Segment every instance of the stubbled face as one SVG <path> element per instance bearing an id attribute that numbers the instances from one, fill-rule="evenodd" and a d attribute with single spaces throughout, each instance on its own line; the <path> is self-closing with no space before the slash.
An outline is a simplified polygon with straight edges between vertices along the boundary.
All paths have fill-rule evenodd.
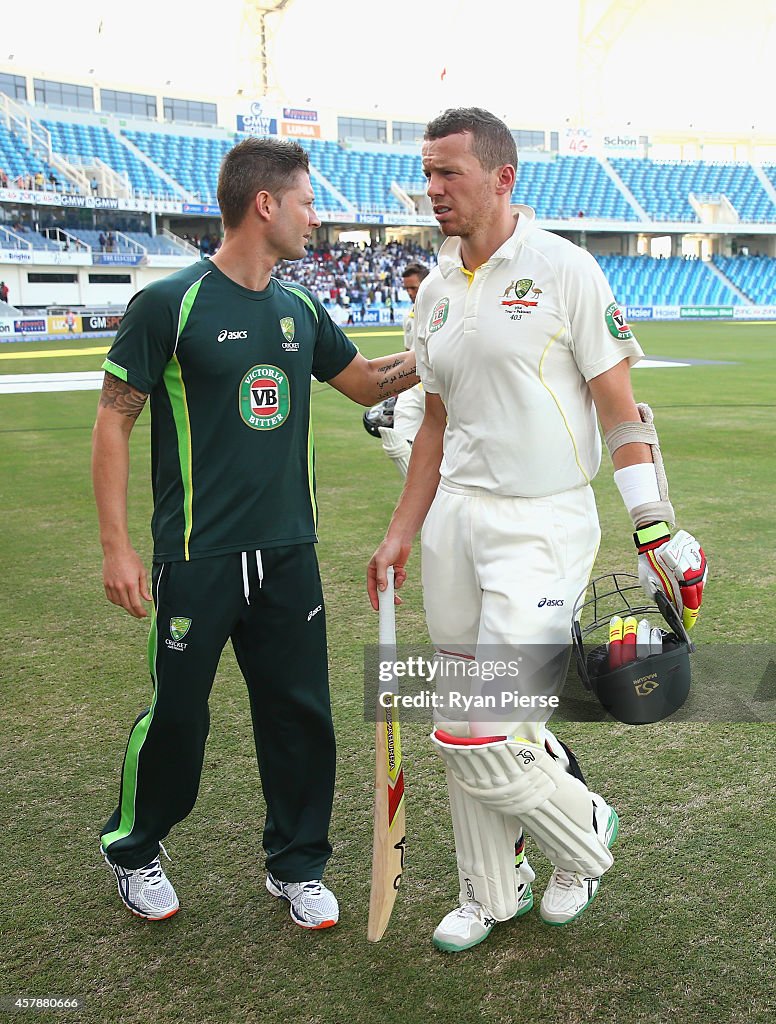
<path id="1" fill-rule="evenodd" d="M 416 274 L 410 274 L 403 278 L 403 285 L 412 303 L 414 303 L 421 283 L 421 278 Z"/>
<path id="2" fill-rule="evenodd" d="M 427 193 L 431 201 L 434 215 L 443 233 L 448 236 L 471 237 L 489 221 L 495 208 L 495 187 L 499 170 L 485 171 L 475 154 L 471 151 L 472 135 L 467 132 L 454 134 L 438 139 L 424 141 L 422 148 L 423 172 L 428 182 Z"/>
<path id="3" fill-rule="evenodd" d="M 279 259 L 294 260 L 304 257 L 314 229 L 320 226 L 321 222 L 314 208 L 314 195 L 308 174 L 300 171 L 291 187 L 284 192 L 276 202 L 273 241 L 277 249 Z"/>

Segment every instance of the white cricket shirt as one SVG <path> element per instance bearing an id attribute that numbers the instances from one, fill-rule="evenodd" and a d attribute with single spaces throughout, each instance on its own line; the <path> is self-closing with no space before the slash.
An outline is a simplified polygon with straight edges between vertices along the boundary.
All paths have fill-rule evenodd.
<path id="1" fill-rule="evenodd" d="M 536 227 L 534 210 L 518 205 L 515 233 L 471 276 L 462 266 L 460 238 L 451 237 L 442 244 L 436 269 L 423 281 L 415 305 L 415 345 L 419 375 L 426 390 L 440 395 L 448 415 L 440 475 L 451 484 L 515 496 L 541 497 L 586 484 L 594 477 L 601 463 L 601 444 L 594 405 L 586 382 L 627 358 L 631 366 L 643 356 L 597 262 L 589 253 L 565 239 Z"/>

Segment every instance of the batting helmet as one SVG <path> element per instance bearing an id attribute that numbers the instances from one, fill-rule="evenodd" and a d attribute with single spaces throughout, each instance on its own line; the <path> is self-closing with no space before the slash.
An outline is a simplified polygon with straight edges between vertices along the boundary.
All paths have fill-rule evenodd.
<path id="1" fill-rule="evenodd" d="M 578 673 L 585 687 L 595 695 L 609 714 L 625 724 L 650 724 L 666 718 L 683 705 L 689 693 L 691 679 L 690 654 L 695 650 L 682 623 L 681 616 L 662 592 L 655 593 L 654 604 L 649 603 L 636 576 L 624 572 L 597 576 L 573 603 L 572 638 Z M 632 617 L 654 614 L 656 605 L 669 629 L 660 629 L 660 641 L 653 643 L 651 653 L 641 648 L 630 647 L 630 657 L 612 659 L 609 644 L 603 641 L 603 630 L 608 630 L 613 616 Z"/>
<path id="2" fill-rule="evenodd" d="M 368 433 L 376 437 L 380 438 L 379 429 L 381 427 L 393 428 L 394 419 L 394 409 L 396 402 L 396 396 L 392 396 L 366 410 L 363 415 L 363 424 Z"/>

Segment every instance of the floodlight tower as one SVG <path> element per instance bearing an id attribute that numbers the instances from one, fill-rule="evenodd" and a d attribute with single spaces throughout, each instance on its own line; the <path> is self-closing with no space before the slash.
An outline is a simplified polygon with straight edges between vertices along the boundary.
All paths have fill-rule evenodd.
<path id="1" fill-rule="evenodd" d="M 612 50 L 630 21 L 646 0 L 609 0 L 602 8 L 601 0 L 579 0 L 577 59 L 578 100 L 577 107 L 577 127 L 589 127 L 600 124 L 606 118 L 606 110 L 601 87 L 601 73 Z"/>
<path id="2" fill-rule="evenodd" d="M 241 27 L 241 38 L 244 42 L 244 52 L 241 64 L 239 88 L 243 95 L 256 97 L 269 95 L 275 88 L 271 80 L 269 47 L 273 26 L 268 20 L 272 15 L 281 14 L 289 5 L 292 0 L 244 0 Z"/>

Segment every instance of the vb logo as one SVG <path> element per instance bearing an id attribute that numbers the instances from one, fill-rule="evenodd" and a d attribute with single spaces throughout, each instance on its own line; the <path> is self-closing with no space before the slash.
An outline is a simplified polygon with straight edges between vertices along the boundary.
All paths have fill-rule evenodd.
<path id="1" fill-rule="evenodd" d="M 251 383 L 251 407 L 254 414 L 261 416 L 270 416 L 275 414 L 279 407 L 279 391 L 277 383 L 270 379 L 260 379 Z"/>

